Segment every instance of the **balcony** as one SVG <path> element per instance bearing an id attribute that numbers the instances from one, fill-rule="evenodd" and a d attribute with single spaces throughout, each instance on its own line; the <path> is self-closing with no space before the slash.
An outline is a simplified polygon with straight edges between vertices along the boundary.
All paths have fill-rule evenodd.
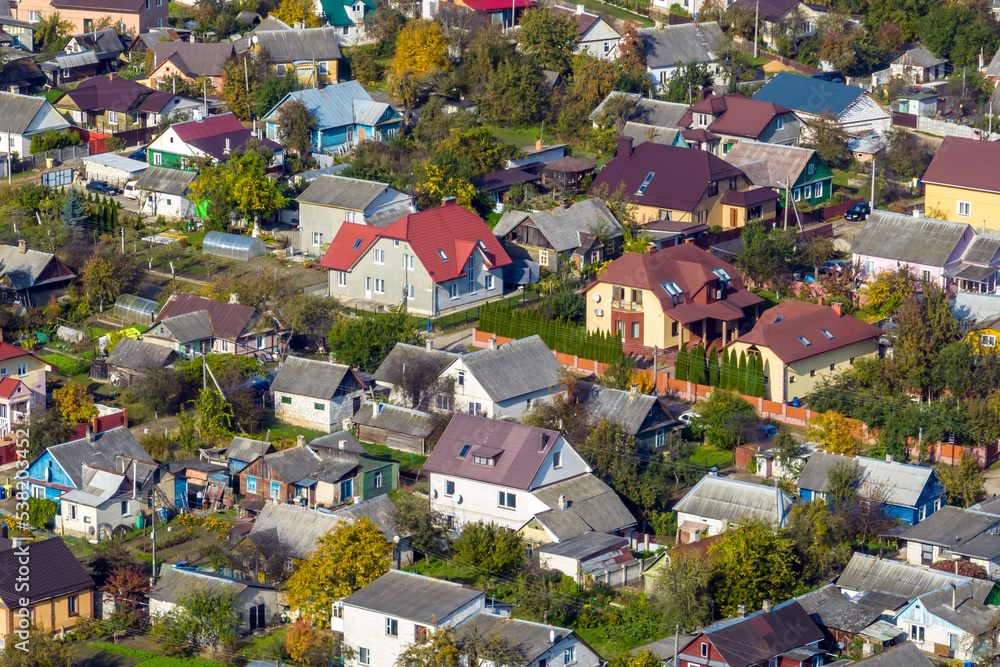
<path id="1" fill-rule="evenodd" d="M 627 311 L 642 312 L 642 303 L 640 302 L 629 301 L 618 299 L 612 299 L 611 306 L 612 310 L 620 310 Z"/>

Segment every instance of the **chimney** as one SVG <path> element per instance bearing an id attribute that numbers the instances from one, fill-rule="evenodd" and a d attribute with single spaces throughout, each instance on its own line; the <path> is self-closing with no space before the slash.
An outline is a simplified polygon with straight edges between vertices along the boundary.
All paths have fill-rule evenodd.
<path id="1" fill-rule="evenodd" d="M 771 601 L 768 599 L 764 599 L 762 602 L 762 609 L 765 613 L 769 613 L 771 610 Z"/>
<path id="2" fill-rule="evenodd" d="M 110 71 L 108 75 L 109 81 L 113 81 L 115 77 L 115 73 Z"/>
<path id="3" fill-rule="evenodd" d="M 535 143 L 535 151 L 539 151 L 543 150 L 544 146 L 544 144 L 542 139 L 538 139 Z"/>
<path id="4" fill-rule="evenodd" d="M 96 433 L 100 432 L 98 421 L 98 416 L 97 418 L 96 416 L 91 418 L 90 423 L 92 427 L 93 432 Z"/>
<path id="5" fill-rule="evenodd" d="M 296 438 L 296 445 L 299 446 L 304 446 L 305 444 L 305 436 L 300 434 Z"/>
<path id="6" fill-rule="evenodd" d="M 225 141 L 225 147 L 224 151 L 225 153 L 229 153 L 231 149 L 230 146 L 230 138 L 226 136 Z"/>
<path id="7" fill-rule="evenodd" d="M 581 15 L 584 13 L 585 9 L 585 5 L 581 4 L 577 4 L 576 7 L 576 13 L 577 15 Z"/>
<path id="8" fill-rule="evenodd" d="M 841 303 L 836 302 L 831 304 L 831 308 L 835 314 L 839 317 L 843 317 L 843 308 Z"/>
<path id="9" fill-rule="evenodd" d="M 380 402 L 376 402 L 372 405 L 374 405 L 373 409 L 374 415 L 378 415 L 381 411 L 384 405 Z"/>
<path id="10" fill-rule="evenodd" d="M 428 351 L 432 351 L 434 350 L 433 341 L 432 339 L 428 339 L 425 343 L 426 349 Z"/>
<path id="11" fill-rule="evenodd" d="M 446 197 L 442 199 L 442 206 L 447 206 L 456 205 L 457 203 L 456 197 Z"/>
<path id="12" fill-rule="evenodd" d="M 121 412 L 122 414 L 122 424 L 127 428 L 129 424 L 128 413 L 128 411 L 127 406 L 126 408 L 122 408 Z"/>
<path id="13" fill-rule="evenodd" d="M 232 304 L 239 304 L 239 295 L 236 293 L 230 293 L 229 303 Z"/>
<path id="14" fill-rule="evenodd" d="M 338 445 L 338 449 L 342 450 L 346 449 L 346 445 L 347 441 L 342 439 L 343 440 L 339 440 Z"/>
<path id="15" fill-rule="evenodd" d="M 824 304 L 825 299 L 823 296 L 819 296 L 817 301 L 818 305 L 822 306 L 826 304 Z"/>
<path id="16" fill-rule="evenodd" d="M 539 432 L 539 440 L 538 451 L 543 452 L 546 445 L 546 440 L 547 440 L 545 432 Z"/>
<path id="17" fill-rule="evenodd" d="M 304 22 L 298 21 L 296 23 L 295 21 L 293 26 L 295 30 L 303 30 L 304 28 Z"/>
<path id="18" fill-rule="evenodd" d="M 558 501 L 560 510 L 566 511 L 568 504 L 565 495 L 560 495 Z"/>
<path id="19" fill-rule="evenodd" d="M 492 350 L 496 350 L 497 348 L 497 338 L 494 336 L 489 339 L 489 349 Z"/>
<path id="20" fill-rule="evenodd" d="M 615 157 L 627 159 L 631 157 L 633 150 L 633 141 L 632 137 L 621 135 L 617 139 Z"/>
<path id="21" fill-rule="evenodd" d="M 920 218 L 921 216 L 921 211 L 918 209 L 914 209 L 912 213 L 914 218 Z"/>
<path id="22" fill-rule="evenodd" d="M 26 254 L 27 249 L 26 240 L 22 239 L 18 239 L 18 250 L 19 254 Z"/>
<path id="23" fill-rule="evenodd" d="M 630 393 L 632 397 L 634 397 L 638 396 L 638 384 L 634 383 L 632 383 L 630 389 Z"/>
<path id="24" fill-rule="evenodd" d="M 892 454 L 888 453 L 885 456 L 885 461 L 888 463 L 893 463 L 893 458 Z"/>
<path id="25" fill-rule="evenodd" d="M 94 443 L 94 430 L 92 424 L 88 423 L 86 426 L 86 437 L 89 443 Z"/>
<path id="26" fill-rule="evenodd" d="M 951 584 L 952 594 L 952 605 L 951 605 L 953 612 L 957 607 L 957 587 L 955 583 Z M 957 561 L 956 563 L 956 570 L 957 568 Z"/>
<path id="27" fill-rule="evenodd" d="M 738 605 L 737 617 L 740 618 L 745 618 L 746 616 L 746 605 L 742 603 Z"/>

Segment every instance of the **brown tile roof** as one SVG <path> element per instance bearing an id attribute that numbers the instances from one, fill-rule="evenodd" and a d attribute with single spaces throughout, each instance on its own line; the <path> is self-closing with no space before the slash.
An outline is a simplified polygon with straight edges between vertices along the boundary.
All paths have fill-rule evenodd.
<path id="1" fill-rule="evenodd" d="M 783 114 L 790 113 L 790 109 L 774 103 L 751 99 L 740 95 L 728 95 L 726 96 L 711 96 L 691 106 L 679 122 L 682 127 L 691 127 L 696 113 L 710 114 L 717 117 L 707 126 L 708 131 L 757 139 L 775 117 Z"/>
<path id="2" fill-rule="evenodd" d="M 730 321 L 744 316 L 743 308 L 761 303 L 763 299 L 745 288 L 742 277 L 732 266 L 690 243 L 685 243 L 648 254 L 627 253 L 610 264 L 603 275 L 595 283 L 605 283 L 651 290 L 657 298 L 665 314 L 678 322 L 691 323 L 708 317 Z M 726 289 L 721 300 L 714 300 L 714 289 L 721 277 L 712 271 L 722 269 L 731 279 L 731 287 Z M 675 304 L 663 285 L 672 280 L 683 292 L 683 301 Z"/>
<path id="3" fill-rule="evenodd" d="M 740 170 L 707 151 L 663 145 L 647 142 L 634 147 L 630 154 L 620 155 L 606 164 L 596 177 L 588 193 L 592 195 L 602 185 L 606 185 L 612 193 L 623 183 L 632 202 L 638 205 L 666 208 L 692 212 L 701 200 L 711 182 L 743 175 Z M 641 195 L 637 193 L 650 173 L 651 179 Z M 632 145 L 630 137 L 626 145 Z"/>
<path id="4" fill-rule="evenodd" d="M 248 325 L 257 312 L 253 307 L 239 304 L 233 304 L 187 293 L 177 292 L 170 296 L 158 314 L 156 322 L 161 322 L 169 318 L 205 310 L 209 313 L 212 331 L 215 336 L 229 340 L 236 340 Z"/>
<path id="5" fill-rule="evenodd" d="M 946 137 L 935 154 L 922 180 L 926 183 L 990 192 L 1000 192 L 1000 179 L 996 178 L 1000 170 L 1000 144 L 994 142 L 982 141 L 956 137 Z"/>
<path id="6" fill-rule="evenodd" d="M 600 18 L 598 15 L 586 12 L 577 13 L 574 9 L 558 6 L 553 6 L 551 11 L 557 14 L 568 15 L 571 19 L 575 19 L 578 35 L 582 37 Z"/>
<path id="7" fill-rule="evenodd" d="M 557 431 L 527 426 L 515 423 L 456 412 L 424 466 L 425 472 L 443 474 L 518 489 L 531 490 L 534 478 L 560 435 Z M 473 451 L 493 451 L 500 450 L 492 467 L 473 462 Z M 466 445 L 471 445 L 463 458 L 459 456 Z"/>
<path id="8" fill-rule="evenodd" d="M 0 580 L 0 599 L 10 610 L 19 607 L 18 600 L 22 597 L 30 597 L 32 604 L 80 591 L 94 588 L 94 581 L 60 538 L 55 537 L 33 542 L 26 545 L 27 552 L 22 554 L 20 548 L 14 549 L 12 540 L 4 539 L 0 540 Z M 27 583 L 29 591 L 17 592 L 15 578 L 18 571 L 18 562 L 25 563 L 30 561 L 30 570 Z"/>
<path id="9" fill-rule="evenodd" d="M 862 341 L 880 337 L 882 332 L 879 328 L 846 314 L 840 314 L 832 307 L 789 300 L 764 312 L 751 332 L 740 337 L 738 341 L 768 348 L 786 364 Z M 808 340 L 808 345 L 800 339 Z"/>
<path id="10" fill-rule="evenodd" d="M 780 198 L 778 194 L 770 188 L 765 187 L 761 188 L 757 188 L 747 191 L 737 191 L 731 190 L 726 192 L 722 197 L 721 202 L 726 204 L 743 207 L 754 206 L 764 202 L 776 200 Z"/>

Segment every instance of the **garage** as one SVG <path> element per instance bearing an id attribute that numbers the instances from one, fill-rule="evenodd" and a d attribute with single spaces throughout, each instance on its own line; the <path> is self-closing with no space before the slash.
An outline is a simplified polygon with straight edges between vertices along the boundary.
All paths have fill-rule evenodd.
<path id="1" fill-rule="evenodd" d="M 130 181 L 137 179 L 149 166 L 145 163 L 109 152 L 90 156 L 83 158 L 85 178 L 87 182 L 98 181 L 105 181 L 120 188 Z"/>

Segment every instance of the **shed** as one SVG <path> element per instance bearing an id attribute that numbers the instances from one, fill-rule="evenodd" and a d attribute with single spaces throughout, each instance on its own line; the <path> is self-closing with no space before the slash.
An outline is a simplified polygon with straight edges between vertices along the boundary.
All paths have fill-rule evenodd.
<path id="1" fill-rule="evenodd" d="M 118 298 L 114 306 L 113 316 L 129 324 L 137 324 L 151 326 L 160 306 L 156 301 L 129 294 L 124 294 Z"/>
<path id="2" fill-rule="evenodd" d="M 429 453 L 429 438 L 435 427 L 436 419 L 430 414 L 394 405 L 369 401 L 364 401 L 352 420 L 357 424 L 359 438 L 366 442 L 386 445 L 393 448 L 424 455 Z"/>
<path id="3" fill-rule="evenodd" d="M 572 578 L 579 584 L 598 577 L 611 570 L 622 569 L 636 562 L 629 548 L 628 540 L 620 536 L 591 532 L 586 532 L 563 542 L 546 544 L 538 549 L 540 567 L 549 570 L 557 570 Z"/>
<path id="4" fill-rule="evenodd" d="M 545 165 L 542 171 L 542 184 L 549 187 L 557 187 L 570 190 L 580 189 L 582 179 L 595 169 L 595 165 L 580 159 L 571 156 L 567 156 Z"/>
<path id="5" fill-rule="evenodd" d="M 265 244 L 261 239 L 242 235 L 215 231 L 207 232 L 203 242 L 202 251 L 206 254 L 237 260 L 248 260 L 265 255 L 267 251 Z"/>
<path id="6" fill-rule="evenodd" d="M 132 180 L 136 179 L 150 166 L 146 163 L 112 153 L 102 153 L 81 158 L 84 164 L 85 174 L 87 181 L 104 181 L 120 187 Z"/>

